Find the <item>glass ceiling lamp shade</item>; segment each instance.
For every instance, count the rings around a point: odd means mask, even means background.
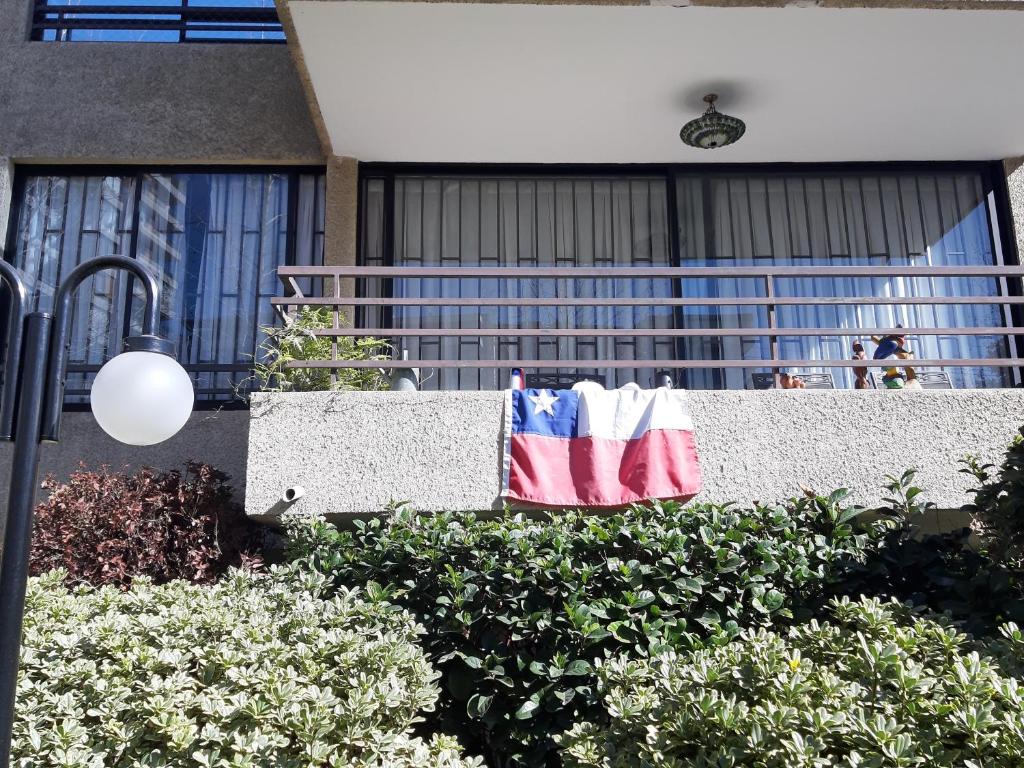
[[[155,336],[136,336],[125,339],[123,352],[110,360],[97,373],[90,392],[91,409],[98,423],[107,434],[123,443],[139,446],[152,445],[169,439],[185,425],[191,413],[194,401],[194,390],[188,374],[172,356],[173,346],[169,341]]]
[[[714,94],[709,94],[703,98],[708,105],[705,114],[685,124],[680,132],[680,138],[686,144],[693,147],[704,149],[713,149],[735,143],[744,135],[746,127],[743,121],[737,118],[718,112],[715,105],[718,96]]]

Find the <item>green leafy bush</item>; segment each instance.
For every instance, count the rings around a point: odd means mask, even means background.
[[[1024,765],[1024,709],[1019,681],[1005,676],[993,661],[969,649],[966,637],[933,620],[917,617],[899,603],[843,600],[833,604],[834,621],[822,624],[812,621],[780,633],[761,629],[745,631],[732,643],[679,656],[671,652],[649,660],[614,659],[598,668],[608,723],[579,723],[561,738],[567,768],[657,766],[792,768],[849,767],[1009,768]],[[1020,631],[1011,626],[1008,637]]]
[[[294,580],[236,570],[215,585],[197,586],[178,581],[160,587],[140,578],[127,593],[111,587],[67,589],[60,571],[30,580],[14,739],[14,765],[24,768],[324,768],[328,766],[457,767],[479,764],[461,759],[458,745],[448,736],[425,741],[411,735],[410,728],[437,700],[436,674],[415,641],[421,630],[407,613],[362,601],[356,593],[344,589],[322,596],[323,579],[311,573]]]
[[[916,526],[922,515],[932,507],[924,503],[921,489],[914,484],[915,472],[909,471],[900,476],[887,478],[885,508],[879,510],[891,523],[891,527],[864,561],[851,563],[842,580],[835,583],[824,593],[826,597],[841,596],[857,597],[863,595],[895,599],[947,615],[961,630],[979,638],[996,634],[998,625],[1010,621],[1024,623],[1024,575],[972,547],[970,528],[939,535],[922,535]]]
[[[990,464],[982,464],[974,457],[967,457],[964,472],[975,477],[979,483],[979,487],[973,490],[974,502],[963,509],[971,513],[986,550],[993,558],[1017,570],[1024,569],[1024,427],[1009,447],[1001,464],[998,469]]]
[[[329,337],[316,335],[316,331],[334,328],[332,310],[327,307],[304,307],[282,327],[268,326],[260,328],[266,339],[259,345],[254,363],[253,380],[262,391],[295,392],[341,390],[380,390],[389,388],[389,379],[377,368],[346,368],[340,369],[318,368],[287,368],[288,363],[298,361],[320,361],[332,359],[332,343],[336,343],[338,360],[390,360],[390,346],[382,339],[367,337]]]
[[[552,736],[592,713],[599,704],[592,665],[607,653],[624,651],[636,655],[727,642],[745,627],[789,620],[803,601],[812,601],[853,562],[862,561],[888,523],[854,527],[860,508],[843,506],[844,492],[827,497],[801,498],[782,505],[684,507],[671,502],[635,507],[625,513],[605,516],[571,513],[538,520],[508,515],[491,521],[450,514],[423,517],[403,508],[388,518],[356,523],[353,531],[340,531],[324,523],[294,525],[292,533],[296,569],[310,568],[329,575],[337,585],[377,583],[386,598],[411,611],[428,630],[420,641],[443,673],[442,726],[476,742],[466,746],[487,753],[492,764],[542,765],[556,754]]]

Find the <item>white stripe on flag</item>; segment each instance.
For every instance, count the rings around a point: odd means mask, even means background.
[[[653,390],[625,389],[596,391],[581,391],[578,418],[578,436],[623,440],[638,438],[650,430],[666,430],[693,431],[694,427],[690,415],[685,391],[660,388]]]

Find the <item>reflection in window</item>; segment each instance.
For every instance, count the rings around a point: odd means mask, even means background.
[[[322,264],[324,208],[323,176],[308,174],[264,173],[141,173],[132,175],[55,176],[41,175],[25,177],[13,239],[12,261],[27,274],[34,307],[52,308],[54,287],[75,265],[95,256],[117,254],[134,256],[153,267],[161,278],[161,333],[176,343],[178,358],[193,375],[198,399],[227,399],[247,376],[260,339],[259,327],[275,322],[269,298],[278,292],[276,268],[284,263]],[[141,329],[143,292],[137,284],[128,295],[129,276],[107,271],[89,279],[75,298],[69,401],[83,401],[93,371],[117,351],[122,336]]]

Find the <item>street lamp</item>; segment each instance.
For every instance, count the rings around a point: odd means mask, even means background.
[[[11,300],[0,406],[0,441],[15,441],[0,573],[0,768],[9,768],[21,636],[41,442],[58,442],[71,339],[72,295],[86,278],[103,269],[125,269],[139,279],[146,293],[142,335],[124,339],[124,351],[105,364],[94,380],[90,396],[92,410],[101,427],[114,438],[132,445],[151,445],[173,436],[187,421],[195,399],[189,376],[173,358],[173,344],[155,335],[159,316],[159,287],[155,276],[137,260],[115,256],[87,260],[74,269],[57,289],[54,313],[27,312],[27,295],[21,274],[11,265],[0,260],[0,279],[10,288]]]

